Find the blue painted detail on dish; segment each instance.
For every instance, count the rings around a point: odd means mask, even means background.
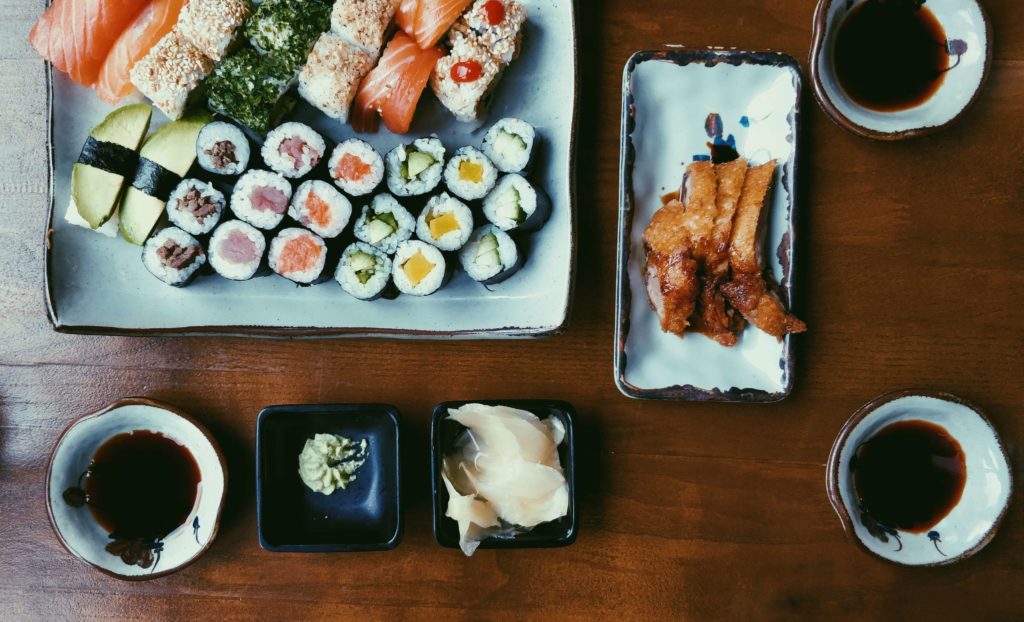
[[[740,125],[745,128],[749,128],[751,123],[751,122],[748,116],[745,115],[740,117],[739,122]]]
[[[258,417],[256,472],[258,534],[261,547],[270,552],[346,552],[391,550],[401,542],[404,523],[401,488],[400,414],[394,406],[375,404],[348,404],[344,405],[318,405],[274,406],[263,410]],[[309,490],[298,476],[298,457],[306,441],[317,433],[339,434],[358,442],[365,438],[368,442],[366,461],[356,474],[356,478],[348,488],[327,496]]]
[[[488,539],[481,542],[479,549],[549,548],[570,546],[578,537],[579,525],[576,503],[574,431],[575,409],[568,402],[547,400],[479,400],[440,403],[433,411],[431,430],[431,479],[433,506],[433,530],[436,542],[445,548],[459,548],[459,535],[457,522],[445,516],[448,502],[448,494],[441,478],[443,457],[452,446],[456,438],[465,428],[460,424],[446,419],[449,409],[473,403],[496,406],[502,405],[531,412],[542,419],[555,415],[565,426],[565,439],[558,449],[559,457],[569,488],[569,507],[566,516],[558,520],[539,525],[528,532],[511,539]]]

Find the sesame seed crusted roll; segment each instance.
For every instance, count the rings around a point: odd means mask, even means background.
[[[386,32],[398,9],[399,0],[339,0],[334,3],[331,19],[331,29],[347,42],[361,48],[375,61],[379,58]]]
[[[212,60],[219,61],[226,55],[236,38],[236,33],[251,13],[251,6],[248,0],[191,0],[183,7],[178,20],[178,28],[182,35]]]
[[[184,113],[190,94],[214,68],[214,63],[189,41],[176,28],[167,34],[131,69],[130,76],[132,84],[145,96],[149,98],[171,120],[180,119]]]
[[[348,43],[338,35],[328,32],[320,36],[299,76],[299,93],[308,102],[330,117],[337,119],[343,123],[347,122],[351,105],[357,93],[360,83],[373,67],[373,60],[365,51]]]

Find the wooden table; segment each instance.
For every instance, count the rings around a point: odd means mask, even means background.
[[[812,328],[797,341],[797,386],[792,398],[773,406],[635,402],[618,395],[611,378],[621,69],[631,51],[667,43],[773,48],[807,59],[813,3],[754,0],[580,0],[581,126],[579,153],[580,252],[576,302],[568,335],[547,341],[497,343],[104,338],[53,333],[44,313],[42,279],[46,199],[43,65],[26,44],[26,34],[45,3],[4,0],[0,42],[0,107],[4,132],[0,201],[0,618],[172,617],[215,619],[364,617],[446,619],[515,618],[790,619],[935,619],[1004,620],[1024,618],[1024,505],[1017,499],[995,541],[972,560],[944,569],[902,569],[870,557],[847,541],[825,495],[824,463],[835,434],[854,408],[883,391],[910,386],[950,390],[980,404],[994,420],[1012,454],[1017,481],[1024,480],[1018,440],[1024,432],[1024,330],[1020,310],[1024,305],[1024,2],[985,0],[995,31],[995,64],[976,107],[956,127],[929,138],[889,145],[855,138],[831,124],[805,92],[798,312]],[[212,429],[227,454],[232,481],[220,536],[206,557],[175,576],[138,585],[109,579],[72,558],[53,537],[44,506],[44,474],[53,438],[73,419],[124,395],[147,395],[191,410]],[[549,396],[574,402],[579,411],[580,539],[568,550],[479,551],[471,560],[432,541],[426,464],[429,412],[443,399]],[[404,412],[408,492],[406,539],[394,552],[357,555],[266,554],[257,544],[254,490],[255,414],[269,403],[391,401]]]

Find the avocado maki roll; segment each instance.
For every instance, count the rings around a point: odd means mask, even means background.
[[[330,239],[339,236],[351,220],[352,206],[349,200],[328,182],[317,180],[310,180],[300,185],[293,197],[288,214],[296,221],[322,237]]]
[[[208,124],[200,131],[196,144],[197,162],[203,170],[216,175],[232,176],[239,175],[247,169],[251,153],[249,141],[241,130],[233,124],[221,121],[216,121]]]
[[[546,196],[537,190],[524,178],[517,174],[509,174],[501,179],[483,202],[483,212],[488,221],[505,231],[535,231],[543,226],[550,214],[550,204]]]
[[[239,180],[234,189],[231,200],[231,209],[238,218],[260,229],[271,230],[281,224],[287,211],[293,194],[291,184],[282,175],[268,171],[253,169],[244,174]]]
[[[396,286],[401,293],[417,296],[427,296],[436,292],[443,286],[448,275],[445,257],[440,250],[424,242],[413,240],[400,244],[393,262],[392,275]]]
[[[169,221],[192,235],[204,235],[213,230],[220,220],[226,204],[224,195],[210,184],[197,179],[188,178],[179,183],[172,192],[166,206]]]
[[[196,238],[178,227],[168,227],[151,236],[142,247],[142,259],[147,270],[163,283],[176,287],[183,287],[189,284],[207,260],[206,252]]]
[[[440,183],[444,169],[445,149],[441,141],[435,137],[417,139],[410,145],[400,145],[387,154],[386,163],[388,185],[393,195],[400,197],[407,197],[424,195],[434,190]]]
[[[417,220],[417,238],[434,246],[443,251],[456,251],[463,247],[470,237],[473,230],[473,216],[471,210],[462,202],[446,193],[443,193],[430,199]]]
[[[509,235],[493,224],[487,224],[475,230],[469,241],[460,252],[460,262],[467,274],[476,281],[489,285],[496,284],[512,276],[523,264],[515,242]]]
[[[494,163],[501,172],[508,173],[520,173],[527,169],[532,159],[536,137],[536,132],[533,126],[526,122],[515,118],[506,118],[500,120],[491,127],[486,134],[483,146],[483,151]]]
[[[231,220],[220,225],[214,231],[209,242],[209,261],[215,272],[226,279],[237,281],[244,281],[253,277],[260,268],[266,249],[266,240],[263,233],[254,227],[240,220]]]
[[[344,250],[335,275],[336,280],[347,293],[360,300],[374,300],[382,295],[391,279],[392,261],[383,251],[366,243],[356,242]]]
[[[388,254],[394,254],[401,243],[410,239],[416,228],[416,219],[392,195],[384,193],[376,196],[370,205],[364,207],[362,213],[355,223],[355,237],[359,240],[378,248]]]
[[[463,147],[457,151],[448,163],[445,170],[445,181],[448,188],[453,194],[466,201],[473,201],[483,199],[494,187],[498,178],[498,172],[495,166],[484,153],[473,147]]]
[[[262,157],[266,165],[276,172],[292,179],[299,179],[309,174],[325,156],[326,144],[322,136],[307,125],[297,122],[287,122],[272,130],[267,136],[261,150]]]

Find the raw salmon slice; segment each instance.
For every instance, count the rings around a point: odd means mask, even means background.
[[[86,86],[94,84],[107,57],[119,37],[149,5],[149,1],[131,0],[54,0],[35,24],[29,34],[29,42],[43,58],[50,61],[58,70],[68,74],[73,81]]]
[[[419,8],[419,0],[401,0],[398,11],[395,18],[398,27],[407,33],[411,34],[415,34],[415,26]]]
[[[303,236],[288,241],[281,253],[278,264],[281,273],[285,274],[290,273],[303,272],[314,267],[319,260],[322,249],[314,240],[307,236]]]
[[[415,29],[415,38],[420,47],[425,50],[437,44],[445,34],[464,12],[472,0],[420,0]]]
[[[386,126],[394,133],[403,134],[408,132],[419,100],[436,63],[444,55],[444,51],[437,47],[421,50],[415,41],[403,32],[399,32],[389,43],[379,63],[364,80],[357,95],[351,121],[354,129],[359,132],[376,132],[379,126],[378,114],[383,117]]]

